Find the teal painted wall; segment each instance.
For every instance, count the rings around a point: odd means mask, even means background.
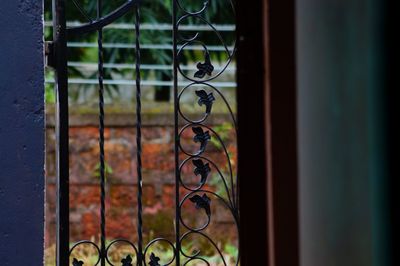
[[[297,0],[297,41],[298,97],[299,160],[300,176],[300,230],[301,266],[378,266],[391,265],[388,260],[386,235],[385,184],[386,174],[385,170],[384,123],[382,108],[383,98],[382,50],[383,46],[381,0]]]

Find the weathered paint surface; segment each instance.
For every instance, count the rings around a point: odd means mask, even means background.
[[[0,262],[1,266],[16,265],[25,265],[36,266],[43,265],[43,236],[44,214],[44,102],[43,45],[42,0],[1,0],[0,5],[0,136]]]

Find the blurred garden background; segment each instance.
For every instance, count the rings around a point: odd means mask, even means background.
[[[141,9],[141,67],[143,98],[143,168],[144,240],[145,244],[158,237],[165,237],[174,243],[175,191],[172,78],[172,51],[171,0],[143,1]],[[107,183],[106,194],[106,231],[108,241],[122,238],[137,242],[136,222],[137,211],[135,123],[135,86],[134,13],[130,12],[114,23],[104,28],[105,106],[105,150]],[[98,242],[100,233],[100,197],[98,153],[98,108],[97,63],[97,33],[80,36],[68,36],[68,56],[70,119],[70,236],[71,244],[81,240],[88,239]],[[55,116],[54,71],[46,69],[46,119],[47,123],[46,164],[46,266],[55,265],[55,204],[56,196],[55,175]],[[229,176],[229,163],[233,166],[233,175],[236,175],[236,142],[235,127],[228,110],[221,97],[214,93],[216,100],[207,123],[220,135],[231,158],[228,163],[223,147],[217,139],[212,137],[204,156],[212,160],[225,176]],[[233,217],[225,206],[215,197],[212,206],[212,221],[206,232],[217,244],[229,266],[237,263],[238,249],[238,235]],[[224,69],[229,58],[225,48],[211,27],[200,20],[189,18],[180,27],[182,36],[191,36],[199,32],[199,39],[207,45],[216,73]],[[210,1],[206,19],[218,30],[230,52],[234,51],[235,31],[235,19],[230,0]],[[69,26],[75,26],[96,18],[96,0],[69,0],[67,4],[67,20]],[[221,75],[209,83],[220,90],[235,113],[236,105],[235,61],[233,60]],[[216,250],[205,238],[193,237],[181,244],[189,254],[200,250],[202,256],[207,257],[212,265],[221,265],[222,261]],[[190,77],[197,71],[196,64],[204,61],[204,52],[201,46],[192,45],[186,49],[180,63],[181,69]],[[198,105],[196,96],[193,90],[183,93],[180,108],[189,118],[203,117],[204,108]],[[206,216],[188,204],[182,213],[185,223],[197,226],[204,224]],[[226,191],[217,170],[213,166],[206,187],[226,198]],[[45,0],[45,38],[52,41],[51,0]],[[181,178],[190,186],[197,187],[200,178],[194,175],[191,167],[184,165]],[[104,1],[104,15],[119,7],[125,0]],[[188,11],[199,10],[203,5],[203,1],[180,1]],[[193,135],[186,131],[181,142],[189,149],[196,149],[197,145],[192,141]],[[119,247],[111,251],[113,262],[118,263],[128,247]],[[161,263],[172,257],[172,251],[161,244],[153,247],[164,254]],[[95,258],[93,250],[82,248],[74,251],[76,256]],[[180,89],[189,84],[180,75]],[[208,87],[199,86],[206,91],[211,91]],[[182,196],[188,193],[182,187]],[[181,161],[186,158],[181,154]],[[79,11],[79,4],[83,10]]]

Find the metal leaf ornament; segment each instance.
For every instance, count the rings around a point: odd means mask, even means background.
[[[83,266],[84,262],[83,261],[79,261],[75,258],[74,257],[72,264],[74,266]]]
[[[130,255],[127,255],[126,258],[125,258],[121,260],[122,266],[133,266],[132,261],[132,259]]]
[[[203,63],[198,62],[197,66],[196,66],[198,70],[194,75],[195,78],[200,78],[200,79],[204,78],[205,75],[211,76],[214,69],[214,67],[211,63],[210,56],[208,52],[206,52],[205,57],[205,62]]]
[[[207,114],[211,113],[212,105],[213,105],[213,101],[215,101],[215,98],[212,92],[211,92],[207,94],[207,92],[203,90],[198,90],[194,92],[196,93],[196,94],[199,98],[198,103],[200,106],[205,105],[206,107],[206,112]]]
[[[203,127],[192,127],[192,131],[196,134],[195,135],[193,138],[194,142],[196,143],[200,143],[200,152],[199,150],[198,154],[203,153],[205,149],[208,142],[211,138],[209,131],[204,132],[202,128]]]
[[[200,159],[194,159],[196,160],[192,160],[193,165],[195,166],[194,173],[196,176],[199,175],[201,176],[201,180],[200,183],[201,185],[205,184],[208,176],[211,170],[209,164],[209,163],[204,164],[204,162]]]
[[[193,197],[189,198],[195,205],[196,209],[204,209],[206,213],[208,216],[209,217],[211,216],[211,212],[210,205],[211,199],[205,194],[202,195],[204,196],[194,195]]]
[[[149,265],[152,266],[160,266],[159,262],[160,260],[159,256],[158,258],[154,253],[151,253],[150,258],[150,260]]]

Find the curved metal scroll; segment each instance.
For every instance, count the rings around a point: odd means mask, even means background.
[[[112,23],[119,18],[123,16],[127,13],[132,10],[133,7],[138,6],[141,2],[141,0],[128,0],[128,1],[112,12],[106,16],[96,19],[98,20],[90,21],[89,23],[76,27],[67,28],[67,32],[73,34],[81,34],[95,31],[99,30],[108,25]]]
[[[133,266],[134,260],[138,266],[178,265],[192,265],[196,263],[211,265],[207,258],[203,257],[200,250],[189,255],[181,246],[192,237],[200,238],[206,241],[219,257],[223,265],[228,265],[219,246],[206,232],[213,220],[212,207],[217,200],[229,211],[238,229],[239,225],[238,194],[236,170],[232,164],[228,149],[218,132],[206,123],[211,115],[215,104],[224,104],[228,109],[236,135],[237,133],[235,117],[231,107],[221,91],[209,83],[221,76],[234,58],[235,49],[230,50],[223,37],[207,18],[206,14],[211,0],[203,0],[203,5],[198,11],[188,11],[183,4],[184,0],[173,0],[173,65],[175,160],[175,198],[176,202],[175,219],[175,244],[166,238],[157,238],[144,245],[142,234],[141,119],[141,88],[140,65],[140,19],[139,8],[141,0],[129,0],[106,16],[102,16],[102,0],[97,0],[97,17],[94,21],[88,16],[75,0],[72,1],[89,22],[78,27],[66,28],[65,15],[65,0],[54,0],[57,12],[55,20],[57,47],[62,48],[57,59],[57,103],[59,108],[57,130],[58,152],[61,159],[57,159],[58,167],[58,185],[60,186],[57,206],[58,224],[58,257],[57,266],[67,266],[72,262],[72,266],[85,266],[85,258],[74,257],[74,251],[83,245],[90,245],[98,255],[94,265],[115,265],[109,258],[110,250],[120,244],[128,245],[132,251],[122,257],[119,266]],[[106,244],[105,217],[105,186],[104,117],[103,58],[102,31],[104,27],[131,11],[135,11],[136,59],[137,135],[138,207],[138,241],[137,245],[126,239],[116,239]],[[101,235],[100,245],[88,240],[83,240],[69,247],[68,228],[68,111],[66,43],[68,34],[83,34],[97,30],[98,37],[99,118],[100,182],[101,191],[100,226]],[[219,72],[215,73],[211,55],[206,44],[199,40],[201,34],[197,33],[188,38],[180,35],[180,26],[184,21],[193,19],[208,25],[224,48],[227,60]],[[194,44],[203,47],[204,60],[197,63],[197,71],[191,76],[181,68],[180,63],[186,48]],[[193,92],[196,103],[205,109],[200,119],[194,120],[184,113],[180,104],[183,93]],[[212,139],[219,142],[227,163],[227,173],[223,172],[213,160],[206,155]],[[187,223],[182,215],[182,210],[189,204],[193,205],[201,216],[206,217],[205,222],[196,228]],[[191,187],[182,180],[182,170],[184,166],[192,166],[194,175],[200,179],[197,187]],[[163,241],[172,251],[173,256],[167,259],[158,257],[164,254],[153,254],[151,246]],[[211,174],[215,174],[222,182],[225,194],[223,195],[211,190],[208,185]],[[193,134],[193,142],[198,149],[194,151],[186,150],[181,142],[183,133],[187,131]],[[181,88],[178,75],[190,84]],[[233,0],[218,0],[228,2],[235,15]],[[239,253],[234,264],[239,265]],[[184,125],[180,128],[180,120],[184,121]],[[181,197],[181,190],[186,193]],[[185,157],[181,162],[181,156]]]
[[[178,254],[176,259],[178,265],[191,265],[195,263],[211,265],[207,258],[201,255],[201,249],[193,254],[185,253],[182,247],[189,237],[201,238],[207,242],[212,249],[218,254],[223,265],[228,265],[220,248],[209,234],[205,233],[213,220],[211,208],[215,201],[219,201],[230,213],[236,224],[237,232],[239,228],[239,218],[237,184],[237,171],[233,168],[227,147],[221,137],[211,126],[207,125],[207,121],[212,112],[214,104],[224,104],[228,110],[235,133],[237,136],[237,128],[234,114],[231,107],[221,91],[209,83],[222,75],[235,56],[236,44],[231,51],[221,35],[208,19],[207,12],[211,0],[205,0],[202,7],[195,11],[190,11],[184,7],[183,0],[174,0],[173,25],[174,65],[175,133],[176,190],[176,200],[179,204],[176,213],[176,238]],[[210,52],[205,44],[200,39],[200,34],[196,32],[193,36],[187,37],[180,35],[180,26],[183,22],[189,20],[193,21],[197,20],[204,24],[208,25],[223,47],[226,54],[227,61],[220,71],[215,74]],[[192,45],[203,47],[204,60],[197,63],[197,71],[193,73],[183,71],[180,65],[186,48]],[[205,109],[200,119],[191,119],[181,108],[181,101],[183,93],[193,93],[196,103]],[[207,157],[207,150],[212,137],[219,143],[226,158],[228,173],[223,173],[212,159]],[[204,223],[196,227],[187,224],[182,213],[183,209],[191,203],[198,211],[198,215],[206,217]],[[191,162],[194,176],[199,176],[200,181],[197,187],[191,187],[182,180],[182,169],[189,167]],[[211,173],[215,172],[223,185],[225,196],[206,188]],[[189,151],[180,143],[185,132],[193,134],[193,142],[198,144],[198,151]],[[189,81],[189,85],[181,88],[179,76],[185,81]],[[230,0],[225,0],[232,8],[232,14],[235,14],[234,3]],[[236,254],[235,265],[239,264],[240,254]],[[180,120],[184,120],[184,126],[179,127]],[[183,197],[180,195],[182,188],[186,191]],[[184,159],[180,161],[182,154]]]

